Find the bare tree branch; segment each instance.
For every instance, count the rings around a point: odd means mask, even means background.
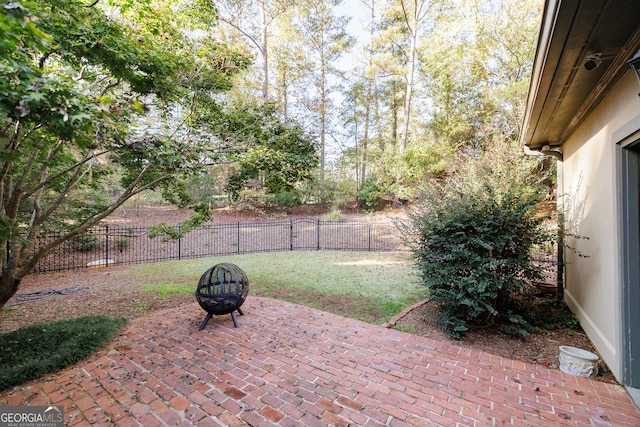
[[[78,75],[74,80],[79,81],[83,79],[84,78],[84,74],[88,67],[88,63],[81,68],[81,69]]]
[[[67,180],[65,187],[59,192],[57,197],[55,200],[44,213],[39,216],[35,216],[33,219],[33,226],[38,227],[43,223],[57,210],[60,205],[67,197],[70,190],[75,187],[86,172],[80,166],[74,170],[72,175]],[[45,187],[40,187],[39,194],[44,188]]]
[[[105,86],[105,87],[100,94],[100,96],[104,96],[110,89],[119,85],[120,83],[120,79],[119,79],[114,82],[111,82]]]
[[[29,191],[28,195],[32,194],[61,176],[68,173],[74,169],[79,167],[93,159],[110,152],[110,150],[106,149],[99,152],[87,156],[76,163],[65,169],[49,177],[45,180]]]
[[[44,65],[46,61],[51,55],[54,52],[48,52],[45,54],[40,58],[38,67],[41,71],[44,67]]]
[[[223,22],[231,26],[237,30],[250,40],[256,47],[260,52],[262,54],[264,54],[262,45],[250,34],[234,23],[230,20],[220,16],[219,15],[218,19]]]
[[[51,241],[38,249],[35,253],[30,253],[34,247],[23,246],[19,258],[28,260],[22,266],[18,274],[23,276],[31,272],[40,260],[52,249],[66,241],[84,232],[112,213],[125,202],[130,198],[153,187],[162,182],[169,180],[171,176],[165,175],[137,188],[136,187],[142,180],[152,165],[146,165],[140,172],[136,178],[125,190],[116,201],[111,204],[107,209],[86,221],[81,225]],[[37,233],[37,230],[31,231]]]

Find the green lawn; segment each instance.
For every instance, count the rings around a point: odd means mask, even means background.
[[[140,265],[133,266],[131,272],[148,290],[167,296],[173,293],[193,293],[195,285],[201,274],[210,266],[222,262],[229,262],[237,265],[246,272],[250,285],[250,295],[271,297],[305,305],[372,323],[384,323],[407,306],[425,297],[424,289],[417,284],[418,279],[410,262],[409,254],[390,253],[313,251],[309,252],[283,252],[254,254]]]

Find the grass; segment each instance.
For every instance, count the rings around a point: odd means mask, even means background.
[[[211,265],[222,262],[234,263],[244,270],[250,282],[250,295],[269,297],[288,301],[376,324],[384,323],[407,306],[425,297],[424,289],[420,287],[408,254],[386,253],[313,251],[309,252],[288,252],[266,253],[139,265],[132,267],[132,273],[140,282],[145,284],[145,290],[157,293],[163,298],[182,293],[186,294],[193,293],[200,275]]]
[[[22,328],[5,334],[0,334],[0,390],[2,390],[65,368],[82,360],[108,343],[126,322],[125,318],[112,318],[105,316],[89,316],[68,320],[60,321],[47,324],[40,324]]]
[[[158,298],[162,299],[166,299],[170,298],[175,295],[180,294],[190,294],[194,293],[194,285],[188,286],[184,283],[179,284],[173,283],[155,283],[151,284],[145,284],[145,291],[154,293]]]

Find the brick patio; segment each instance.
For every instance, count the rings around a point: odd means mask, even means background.
[[[504,426],[640,426],[640,415],[621,386],[573,376],[540,366],[519,362],[272,299],[250,297],[242,308],[246,315],[238,317],[241,328],[234,328],[230,316],[214,317],[203,332],[197,329],[205,314],[196,303],[133,320],[108,348],[73,368],[35,382],[0,393],[0,405],[64,405],[67,425],[168,426],[328,426]]]

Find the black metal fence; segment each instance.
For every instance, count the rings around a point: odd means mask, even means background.
[[[387,223],[377,223],[342,221],[328,221],[311,218],[293,219],[259,222],[212,223],[193,230],[176,240],[166,241],[160,237],[150,238],[147,227],[130,227],[100,226],[59,246],[40,261],[33,272],[41,273],[111,265],[121,265],[250,253],[301,250],[394,251],[407,249],[395,226]],[[40,238],[36,244],[36,248],[57,236],[52,235]]]

